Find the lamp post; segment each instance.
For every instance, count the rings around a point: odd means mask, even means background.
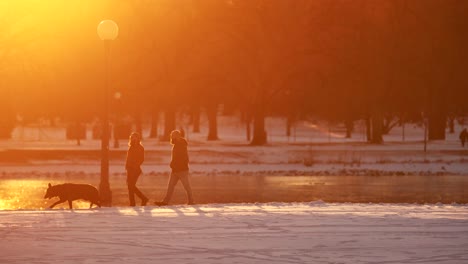
[[[114,127],[114,148],[119,148],[119,133],[118,133],[120,128],[119,111],[120,104],[119,104],[121,96],[121,93],[119,92],[115,92],[114,97],[114,98],[116,102],[115,118]]]
[[[101,152],[101,176],[99,188],[101,204],[103,206],[111,206],[112,202],[112,195],[109,183],[109,138],[110,134],[109,127],[109,96],[110,74],[110,47],[111,41],[117,37],[118,33],[118,26],[113,20],[102,20],[97,27],[97,32],[100,39],[104,41],[105,59],[105,81],[104,94],[102,118]]]

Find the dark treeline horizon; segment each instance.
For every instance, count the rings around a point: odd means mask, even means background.
[[[286,116],[289,124],[308,115],[345,124],[350,133],[355,120],[366,119],[369,142],[382,143],[382,135],[392,126],[391,120],[418,121],[427,117],[429,129],[429,139],[445,139],[446,122],[468,113],[468,18],[468,1],[460,0],[293,0],[206,0],[194,1],[190,0],[66,1],[7,1],[1,2],[0,46],[0,136],[7,139],[19,115],[27,123],[40,117],[53,118],[58,117],[71,123],[88,122],[101,115],[104,90],[104,48],[96,33],[97,24],[104,19],[113,19],[119,26],[119,37],[111,43],[111,113],[115,116],[129,116],[141,132],[143,119],[151,119],[155,127],[160,113],[164,113],[164,135],[157,135],[157,128],[153,127],[151,136],[165,139],[176,126],[177,112],[190,115],[194,132],[199,131],[200,112],[207,113],[210,127],[207,139],[218,139],[216,120],[219,106],[223,105],[227,113],[240,112],[246,125],[252,123],[251,144],[256,145],[266,144],[265,116]],[[118,99],[113,95],[117,93],[122,96]]]

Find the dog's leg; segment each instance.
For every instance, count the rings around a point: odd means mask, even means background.
[[[68,200],[69,205],[69,209],[73,209],[72,206],[72,200]]]
[[[51,209],[53,209],[53,207],[60,203],[62,203],[66,201],[61,199],[60,200],[56,202],[49,207]]]

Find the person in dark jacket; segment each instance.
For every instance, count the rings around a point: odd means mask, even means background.
[[[461,140],[462,147],[466,146],[465,145],[465,143],[468,139],[468,133],[466,128],[464,128],[459,135],[459,139]]]
[[[166,205],[170,202],[174,189],[176,185],[179,180],[181,181],[186,192],[189,205],[194,204],[191,187],[189,179],[189,165],[188,167],[189,160],[187,146],[188,144],[185,138],[183,138],[180,131],[175,130],[171,132],[170,139],[170,143],[173,145],[172,150],[172,156],[170,166],[172,170],[165,197],[162,202],[155,202],[156,205]]]
[[[129,193],[130,206],[135,206],[135,193],[141,200],[141,205],[144,206],[148,203],[148,198],[136,187],[136,183],[142,171],[140,167],[144,160],[144,149],[141,143],[141,138],[139,134],[134,132],[130,136],[128,146],[129,144],[126,161],[127,180],[127,184]]]

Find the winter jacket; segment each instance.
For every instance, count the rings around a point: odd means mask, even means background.
[[[144,149],[142,145],[141,144],[137,144],[129,147],[127,154],[126,163],[126,170],[134,170],[140,173],[141,173],[141,169],[140,167],[144,160]]]
[[[173,146],[172,149],[172,154],[170,166],[173,172],[176,172],[187,171],[189,168],[188,164],[189,162],[187,146],[188,145],[187,141],[183,138],[180,138],[175,141]]]

